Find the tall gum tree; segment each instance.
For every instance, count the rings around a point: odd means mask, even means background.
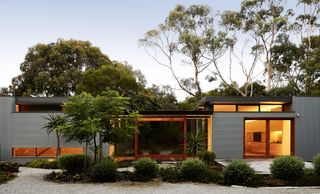
[[[169,14],[165,21],[159,25],[157,29],[151,30],[145,33],[145,36],[138,41],[145,49],[148,55],[152,57],[156,62],[169,70],[181,90],[192,96],[204,97],[203,91],[200,80],[200,75],[204,73],[214,60],[216,60],[222,56],[226,50],[228,46],[225,33],[217,31],[215,24],[215,17],[209,7],[204,5],[192,5],[188,7],[177,5]],[[176,68],[182,65],[192,67],[193,77],[179,77]],[[211,49],[211,53],[208,52],[209,46]]]

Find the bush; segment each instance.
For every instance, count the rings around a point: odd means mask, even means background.
[[[314,162],[313,160],[314,164],[314,169],[316,173],[320,176],[320,153],[318,153],[314,158]]]
[[[276,178],[288,181],[294,181],[299,179],[303,176],[304,172],[304,164],[303,160],[293,156],[281,156],[283,157],[278,157],[273,160],[271,166],[270,164],[270,169],[273,176]]]
[[[60,168],[70,173],[76,173],[83,172],[85,169],[86,171],[84,164],[85,166],[85,158],[86,158],[87,164],[88,167],[90,163],[90,157],[84,157],[86,156],[83,154],[69,154],[71,155],[66,155],[59,157],[59,161],[58,163]]]
[[[201,178],[199,182],[204,183],[218,183],[222,181],[223,180],[223,176],[222,176],[221,172],[211,169],[206,169],[206,170]]]
[[[133,163],[134,170],[136,177],[137,181],[146,181],[151,180],[151,179],[156,177],[158,172],[158,167],[157,163],[153,160],[149,158],[142,158]]]
[[[13,173],[17,173],[19,170],[19,164],[17,162],[3,161],[4,162],[0,162],[0,171],[5,172]]]
[[[213,165],[215,160],[215,158],[216,156],[214,152],[206,151],[202,152],[200,152],[198,156],[199,156],[199,159],[203,161],[205,164],[209,165]]]
[[[58,161],[56,160],[37,159],[36,159],[26,164],[26,167],[35,168],[52,169],[59,169]]]
[[[97,164],[96,164],[91,168],[90,173],[90,179],[96,182],[115,182],[117,177],[117,165],[111,160],[104,160]]]
[[[224,170],[223,168],[223,175],[224,183],[227,185],[231,185],[235,184],[240,185],[245,185],[246,181],[248,181],[248,179],[250,179],[255,175],[255,171],[249,165],[243,161],[237,160],[235,160],[228,164]]]
[[[160,172],[159,173],[161,177],[162,181],[167,182],[175,183],[181,181],[181,177],[177,166],[169,166],[171,167],[164,168],[160,168]]]
[[[9,172],[4,172],[0,171],[0,184],[5,183],[8,181],[13,179],[16,175],[13,174]]]
[[[183,161],[179,167],[179,173],[181,173],[181,176],[182,180],[187,181],[201,182],[201,181],[205,174],[207,170],[207,167],[203,161],[196,159],[188,159],[184,161]]]

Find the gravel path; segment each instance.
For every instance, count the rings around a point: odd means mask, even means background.
[[[52,172],[51,170],[35,169],[21,167],[17,178],[11,181],[6,184],[0,185],[0,194],[66,194],[72,193],[76,194],[105,193],[127,194],[131,193],[142,194],[146,193],[173,194],[177,194],[181,193],[186,194],[191,194],[195,193],[197,194],[220,193],[257,193],[261,194],[268,193],[320,193],[320,188],[256,188],[230,187],[226,187],[213,184],[195,184],[191,183],[173,184],[159,182],[141,183],[117,183],[95,184],[65,184],[42,181],[42,175]]]

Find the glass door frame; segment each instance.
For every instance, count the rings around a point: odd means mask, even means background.
[[[262,117],[245,117],[243,120],[243,157],[244,159],[249,158],[274,158],[274,156],[270,156],[270,121],[273,120],[290,120],[290,155],[295,155],[295,151],[294,153],[295,147],[295,132],[294,134],[295,129],[295,125],[294,118],[279,117],[279,118],[266,117],[260,118]],[[263,156],[246,156],[245,149],[245,136],[246,130],[245,121],[247,120],[265,120],[266,122],[266,154]]]

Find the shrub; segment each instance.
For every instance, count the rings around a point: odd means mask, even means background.
[[[223,169],[223,173],[224,183],[228,185],[232,185],[235,184],[240,185],[244,185],[247,180],[251,178],[255,175],[255,171],[249,165],[243,161],[237,160],[235,160],[233,161],[227,165],[225,169]]]
[[[222,181],[223,180],[223,176],[222,176],[221,172],[211,169],[206,169],[206,170],[202,176],[200,178],[199,182],[204,183],[217,183]]]
[[[0,162],[0,171],[6,172],[15,173],[19,171],[19,164],[17,162],[3,161],[4,162]]]
[[[16,175],[13,174],[9,172],[4,172],[0,171],[0,184],[5,183],[8,181],[13,179]]]
[[[215,158],[216,156],[214,152],[206,151],[202,152],[200,152],[198,156],[199,156],[199,159],[203,161],[205,164],[210,165],[214,164]]]
[[[96,182],[115,182],[117,177],[117,165],[111,160],[104,160],[97,164],[96,164],[91,168],[90,173],[90,179]]]
[[[314,169],[316,173],[320,176],[320,153],[318,153],[314,158],[314,162],[313,160],[314,164]]]
[[[169,166],[171,167],[164,168],[160,168],[160,172],[159,173],[161,177],[162,181],[166,182],[170,182],[173,183],[181,181],[181,177],[177,166]]]
[[[70,173],[77,173],[82,172],[85,170],[86,170],[84,166],[85,164],[85,158],[86,158],[87,164],[88,167],[90,163],[90,157],[84,157],[86,156],[83,154],[71,154],[69,155],[65,155],[60,157],[58,163],[60,168]]]
[[[276,178],[277,178],[288,181],[294,181],[299,179],[303,176],[304,170],[304,164],[303,160],[293,156],[281,156],[283,157],[278,157],[273,160],[271,166],[270,164],[270,168],[272,175]]]
[[[184,161],[183,161],[179,167],[179,172],[180,170],[182,180],[186,181],[190,181],[201,182],[201,180],[206,172],[207,168],[207,167],[203,161],[196,159],[188,159]]]
[[[147,181],[151,179],[156,177],[158,172],[158,167],[157,163],[153,160],[149,158],[142,158],[133,163],[134,170],[136,177],[137,181]]]
[[[57,169],[59,168],[58,163],[58,161],[56,160],[52,160],[40,159],[36,159],[26,164],[26,167],[35,168],[52,169]]]

